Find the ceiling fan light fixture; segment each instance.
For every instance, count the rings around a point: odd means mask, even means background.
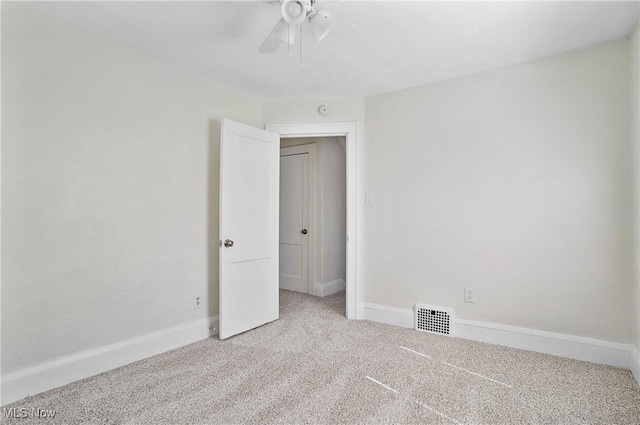
[[[304,20],[306,16],[307,12],[307,6],[304,1],[300,0],[284,0],[281,11],[284,19],[288,24],[294,25],[301,24]]]
[[[318,10],[314,15],[310,17],[309,22],[318,41],[322,41],[330,34],[332,30],[335,25],[335,19],[333,19],[331,12],[327,10]]]

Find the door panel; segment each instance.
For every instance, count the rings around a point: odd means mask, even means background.
[[[309,293],[309,169],[309,155],[304,154],[281,156],[280,161],[281,166],[280,171],[280,288],[301,292]]]
[[[219,315],[221,340],[277,319],[279,314],[278,274],[279,262],[278,246],[279,224],[279,135],[229,120],[222,120],[220,156],[220,267],[219,282],[220,302]],[[224,240],[233,241],[232,246],[225,247]]]

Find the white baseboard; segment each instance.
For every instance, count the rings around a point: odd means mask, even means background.
[[[522,349],[624,368],[633,369],[631,360],[632,353],[630,344],[612,342],[577,336],[485,322],[462,319],[456,319],[454,332],[452,336],[476,341]],[[373,304],[360,304],[359,315],[362,319],[409,328],[414,328],[414,310],[396,308]],[[638,371],[638,358],[636,350],[635,364]],[[636,380],[640,373],[636,373]]]
[[[456,337],[549,354],[585,361],[630,369],[629,359],[630,345],[626,344],[533,329],[462,319],[456,319]]]
[[[389,324],[406,328],[414,328],[414,312],[411,310],[397,308],[374,304],[363,303],[361,306],[361,312],[358,316],[364,319],[381,323]]]
[[[62,358],[58,360],[15,372],[2,377],[0,405],[5,405],[35,394],[51,389],[119,367],[137,361],[172,350],[209,337],[218,333],[218,316],[198,321],[168,329],[151,333],[134,338]]]
[[[629,358],[630,368],[638,384],[640,385],[640,353],[636,347],[632,343],[629,354]]]
[[[332,281],[321,283],[316,283],[314,286],[314,291],[316,296],[323,297],[334,294],[338,292],[346,290],[346,285],[344,279],[338,279]]]

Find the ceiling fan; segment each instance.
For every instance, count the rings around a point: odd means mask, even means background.
[[[317,10],[314,7],[316,0],[283,0],[281,6],[281,12],[282,16],[257,51],[261,53],[273,53],[279,48],[281,44],[286,43],[289,47],[295,44],[296,33],[300,33],[300,38],[302,38],[302,24],[307,20],[317,40],[322,41],[331,33],[338,20],[346,23],[362,32],[360,29],[335,13],[327,9]],[[300,48],[302,53],[302,44],[300,41]]]

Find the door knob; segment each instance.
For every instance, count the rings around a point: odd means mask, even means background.
[[[307,230],[308,229],[304,229],[300,232],[305,235],[308,233]]]
[[[224,242],[224,246],[228,248],[229,248],[234,246],[234,242],[232,240],[228,239],[227,238]]]

